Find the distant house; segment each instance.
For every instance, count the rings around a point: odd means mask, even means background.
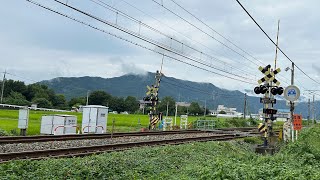
[[[237,109],[235,108],[230,108],[226,107],[223,105],[218,105],[217,112],[216,110],[217,116],[218,117],[242,117],[243,115],[243,113],[237,112]],[[224,114],[219,114],[220,112],[224,112]]]
[[[176,102],[176,105],[182,107],[190,107],[191,103],[183,102]]]
[[[212,116],[216,116],[218,114],[216,110],[209,110],[209,114]]]
[[[144,109],[147,105],[149,105],[153,102],[149,101],[139,100],[139,107],[140,109]]]

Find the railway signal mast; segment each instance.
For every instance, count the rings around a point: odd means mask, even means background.
[[[155,84],[147,87],[146,97],[143,98],[144,102],[145,101],[151,102],[150,106],[149,119],[149,130],[151,129],[155,129],[157,124],[161,119],[162,121],[162,113],[159,113],[157,109],[158,99],[159,101],[158,92],[159,90],[162,73],[158,71],[157,71],[155,75]]]
[[[264,134],[264,143],[262,148],[269,148],[269,145],[270,139],[273,135],[272,126],[272,122],[277,118],[273,116],[277,113],[277,109],[272,108],[275,103],[276,105],[276,99],[273,97],[277,95],[282,95],[284,90],[280,85],[279,87],[280,83],[275,77],[275,75],[279,73],[281,71],[279,67],[275,70],[271,70],[271,65],[267,65],[266,67],[261,67],[260,65],[259,69],[265,76],[258,81],[259,85],[253,89],[256,94],[263,94],[264,96],[260,98],[260,101],[263,105],[263,113],[264,123],[259,126],[259,128],[260,132]]]

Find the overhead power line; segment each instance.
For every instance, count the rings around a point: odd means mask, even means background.
[[[203,63],[201,59],[195,59],[194,57],[190,56],[190,57],[180,52],[180,51],[166,45],[158,42],[150,38],[143,36],[142,35],[135,32],[129,30],[116,24],[112,23],[100,18],[93,15],[87,12],[85,12],[75,7],[62,2],[58,0],[52,0],[71,9],[82,14],[100,22],[114,28],[134,37],[135,37],[148,43],[164,50],[192,61],[207,67],[217,70],[230,75],[245,79],[248,79],[248,77],[241,76],[241,75],[226,71],[227,70],[220,69],[210,64],[209,65],[204,63]]]
[[[198,17],[185,8],[174,0],[171,0],[172,2],[186,12],[197,20],[205,26],[221,37],[228,42],[246,54],[260,63],[262,64],[260,65],[266,65],[262,61],[255,57],[251,54],[246,51],[240,47],[240,46],[233,42],[229,39],[224,36],[216,30],[214,29]],[[280,74],[279,76],[286,80],[283,81],[283,82],[288,85],[291,85],[288,83],[290,80],[284,76]],[[174,13],[169,9],[167,7],[163,7],[166,9],[170,12],[179,17],[180,18],[181,18],[178,14]],[[242,55],[241,56],[245,58],[251,62],[253,61],[251,61]],[[154,0],[151,1],[155,1],[159,6],[160,4]],[[254,64],[258,66],[255,62]],[[185,19],[181,19],[184,20],[186,23]],[[163,4],[160,5],[163,6]],[[188,23],[190,24],[189,21]],[[239,54],[238,52],[237,54]]]
[[[214,32],[228,42],[246,54],[256,60],[262,64],[264,64],[263,62],[256,58],[252,55],[233,42],[229,39],[224,36],[216,30],[214,29],[202,20],[188,10],[174,0],[171,0],[171,1],[186,12],[190,15],[196,19],[208,28]]]
[[[217,58],[189,45],[161,31],[131,16],[116,8],[115,8],[101,0],[88,0],[104,8],[116,13],[118,15],[120,15],[132,21],[149,29],[161,35],[162,35],[172,41],[174,41],[180,44],[183,48],[184,45],[185,47],[197,52],[201,56],[200,58],[203,62],[207,62],[204,60],[202,60],[202,56],[205,56],[222,64],[227,65],[234,70],[236,70],[242,73],[246,72],[246,75],[250,74],[254,76],[254,74],[234,66],[233,66],[226,62]],[[255,80],[255,79],[250,78],[250,79]],[[172,48],[171,46],[170,44],[170,48]]]
[[[161,81],[169,85],[174,86],[180,89],[180,88],[183,89],[190,91],[197,92],[208,95],[209,96],[211,96],[215,98],[217,96],[225,98],[239,98],[239,96],[231,95],[222,94],[216,93],[212,93],[205,91],[190,87],[182,86],[178,84],[170,82],[171,81],[167,81],[168,79],[163,80]]]
[[[164,80],[163,78],[162,81],[165,80],[165,81],[167,80],[173,82],[175,86],[176,86],[186,89],[191,90],[197,92],[199,92],[213,96],[220,96],[227,97],[225,96],[232,97],[238,97],[238,95],[234,95],[226,94],[215,92],[209,92],[205,90],[192,86],[188,85],[184,83],[179,82],[178,80],[174,80],[167,77],[168,76],[163,76]]]
[[[172,10],[162,4],[161,4],[155,0],[151,0],[168,11],[182,20],[188,24],[195,28],[209,37],[216,41],[223,46],[235,53],[247,60],[256,65],[256,66],[260,66],[257,63],[251,60],[242,54],[232,48],[216,38],[212,35],[205,31],[199,27],[195,25],[189,21],[185,18],[181,16]]]
[[[293,63],[295,67],[300,70],[303,74],[316,83],[320,85],[320,82],[318,81],[317,81],[311,77],[306,73],[298,66],[293,62],[294,61],[290,59],[286,53],[284,53],[284,51],[278,46],[277,45],[270,37],[265,31],[257,22],[253,17],[247,10],[240,2],[239,0],[236,0],[238,3],[246,13],[253,21],[265,35],[280,51],[289,61]]]
[[[88,23],[86,23],[70,16],[57,11],[43,5],[34,1],[30,0],[25,0],[31,3],[47,10],[74,21],[87,26],[91,28],[110,35],[117,38],[137,46],[145,49],[159,54],[179,62],[192,66],[196,68],[201,69],[208,72],[224,77],[238,81],[250,84],[255,84],[245,80],[239,79],[212,71],[202,67],[183,61],[180,59],[174,57],[155,50],[153,48],[149,48],[140,44],[127,39],[120,36],[106,31],[102,29],[92,25]],[[166,50],[169,52],[175,53],[174,52],[159,45],[151,42],[149,42],[150,44],[155,45],[155,46]],[[126,32],[126,33],[127,33],[144,41],[148,42],[148,40],[143,39],[140,37],[130,33]],[[103,21],[95,17],[95,19],[101,22],[105,23],[105,21]],[[53,1],[55,1],[66,6],[67,5],[56,0]],[[90,14],[83,12],[86,14],[93,17],[95,16],[89,15]],[[121,29],[118,30],[120,30],[124,32],[125,32],[125,31]]]

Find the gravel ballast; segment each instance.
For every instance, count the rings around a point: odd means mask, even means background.
[[[43,142],[25,143],[5,144],[1,144],[0,147],[0,153],[18,152],[31,151],[66,148],[78,147],[103,145],[121,143],[135,142],[152,141],[158,140],[177,139],[183,138],[200,137],[204,137],[217,135],[219,134],[213,133],[192,133],[188,134],[178,134],[162,135],[140,136],[132,136],[118,137],[111,139],[112,138],[100,139],[92,139],[78,140],[56,141]]]

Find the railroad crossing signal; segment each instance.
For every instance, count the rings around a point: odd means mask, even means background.
[[[260,66],[259,69],[265,76],[259,80],[258,81],[259,85],[260,84],[264,82],[268,82],[272,81],[273,82],[278,86],[280,85],[280,83],[277,79],[276,80],[274,76],[280,72],[281,72],[281,69],[279,68],[275,69],[277,70],[272,71],[270,70],[271,66],[272,65],[267,65],[267,66],[263,68],[264,67]]]
[[[149,125],[149,129],[155,129],[157,123],[162,119],[162,115],[159,115],[162,113],[158,113],[157,109],[158,99],[159,101],[158,94],[159,89],[162,73],[158,71],[156,73],[155,79],[156,81],[154,85],[148,86],[147,87],[146,97],[143,98],[144,101],[150,101],[150,108],[149,119],[150,123]]]

